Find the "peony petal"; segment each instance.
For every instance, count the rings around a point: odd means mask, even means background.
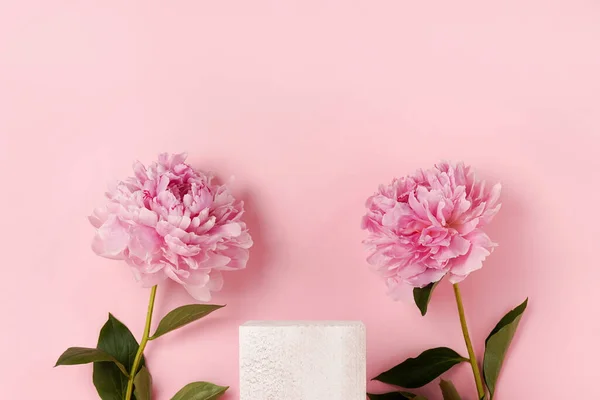
[[[227,237],[236,237],[240,235],[241,233],[241,228],[240,224],[236,223],[227,223],[229,224],[222,225],[216,228],[211,231],[212,234],[221,235]]]
[[[471,246],[471,242],[459,235],[454,235],[451,239],[450,243],[448,247],[443,247],[431,258],[438,260],[443,261],[455,258],[467,254]]]
[[[194,286],[206,286],[209,282],[210,278],[209,271],[205,271],[193,270],[194,271],[189,271],[189,273],[185,279],[183,279],[185,285]]]
[[[452,275],[464,275],[465,276],[476,270],[482,268],[483,262],[488,255],[490,255],[490,251],[482,247],[477,246],[473,246],[469,252],[469,253],[461,257],[455,259],[451,261],[450,271]],[[451,275],[450,280],[453,284],[457,282],[452,282],[452,277]]]
[[[385,266],[392,258],[387,254],[388,250],[387,246],[385,247],[378,247],[373,253],[368,256],[367,261],[370,265],[377,266]]]
[[[420,263],[412,263],[405,266],[405,267],[398,271],[398,277],[405,280],[416,276],[421,274],[427,270],[426,266]]]
[[[418,217],[424,220],[427,220],[428,218],[427,214],[423,205],[416,199],[415,195],[412,191],[409,195],[408,200],[408,204]]]
[[[215,292],[221,290],[224,284],[223,276],[222,276],[221,272],[217,271],[218,270],[214,270],[210,272],[210,279],[208,282],[207,286],[211,292]]]
[[[178,255],[186,257],[194,256],[200,253],[201,249],[198,245],[188,245],[183,242],[178,238],[174,236],[168,235],[164,237],[166,245],[172,252]]]
[[[194,270],[198,269],[199,265],[198,262],[195,257],[181,257],[181,258],[186,265],[192,270]]]
[[[442,226],[446,226],[446,219],[444,214],[444,210],[446,206],[446,204],[443,200],[438,203],[437,208],[436,215],[436,219],[440,222]]]
[[[205,286],[197,285],[199,286],[188,285],[184,285],[185,290],[195,299],[202,302],[206,302],[210,301],[212,297],[211,294],[210,290]]]
[[[145,208],[140,208],[139,213],[138,219],[141,224],[146,225],[150,227],[155,227],[158,222],[158,215],[154,212]]]
[[[500,210],[501,208],[501,204],[497,204],[494,208],[486,210],[482,215],[481,217],[481,221],[482,225],[484,225],[490,222],[493,218]]]
[[[95,228],[100,228],[102,225],[108,218],[110,214],[108,212],[106,208],[95,208],[91,216],[88,217],[89,220]]]
[[[159,192],[156,198],[159,204],[163,206],[168,210],[170,210],[176,206],[178,202],[177,201],[176,197],[171,193],[167,191],[161,191],[163,192]]]
[[[229,257],[230,259],[229,263],[225,266],[218,268],[221,270],[226,271],[244,269],[246,266],[249,259],[249,253],[248,249],[233,246],[231,247],[220,250],[220,254]]]
[[[461,235],[465,235],[470,233],[471,232],[475,229],[476,229],[480,222],[479,218],[475,218],[473,219],[463,223],[456,223],[452,224],[452,227],[458,231]]]
[[[175,228],[170,224],[166,221],[159,221],[156,226],[156,230],[158,234],[162,236],[166,236],[170,234]]]
[[[177,166],[178,165],[184,163],[187,158],[187,153],[184,152],[182,153],[173,154],[170,160],[170,163],[171,167]]]
[[[443,278],[446,273],[444,270],[428,269],[421,274],[417,275],[406,280],[406,282],[412,286],[421,288],[426,286],[431,283],[436,282]]]
[[[408,303],[413,301],[413,291],[414,287],[400,280],[394,279],[387,279],[388,292],[386,293],[395,301],[400,301]]]
[[[147,260],[152,258],[159,250],[164,240],[158,235],[154,229],[144,226],[136,226],[131,231],[131,239],[129,242],[128,247],[130,254],[142,260]]]
[[[118,259],[122,258],[130,239],[130,236],[126,227],[120,222],[116,216],[112,215],[97,231],[93,244],[93,249],[98,255],[109,258]]]
[[[163,270],[167,277],[180,284],[185,285],[185,284],[184,280],[188,278],[190,276],[190,272],[183,270],[174,268],[172,265],[166,265],[164,269]]]
[[[469,275],[458,275],[450,273],[449,272],[449,277],[448,279],[451,284],[456,284],[461,282]]]
[[[130,267],[136,281],[141,283],[142,287],[147,287],[145,288],[151,287],[163,282],[167,277],[163,272],[148,273],[144,273],[135,267]]]
[[[205,265],[211,268],[219,268],[227,266],[231,260],[232,259],[228,257],[223,255],[214,253],[210,253],[207,260],[203,263],[203,267]]]
[[[486,204],[488,208],[491,208],[495,206],[498,201],[500,197],[502,187],[501,183],[496,183],[492,188],[486,200]]]
[[[166,175],[162,175],[160,178],[160,179],[157,186],[156,191],[159,195],[163,192],[165,192],[170,182],[170,180],[168,176]]]
[[[205,223],[199,226],[195,231],[198,234],[203,234],[207,232],[213,228],[215,226],[216,222],[216,217],[212,216],[208,218],[208,219]]]
[[[189,218],[190,217],[185,215],[181,217],[181,222],[180,220],[179,228],[183,229],[184,230],[188,229],[191,223],[191,219]]]
[[[483,247],[487,248],[491,250],[494,247],[496,247],[496,244],[492,242],[488,235],[480,229],[476,229],[464,237],[468,240],[474,245]]]
[[[96,216],[95,215],[91,215],[87,217],[89,221],[95,228],[100,228],[102,225],[104,221],[103,221]]]
[[[411,208],[407,204],[401,203],[396,203],[396,205],[385,213],[382,218],[382,225],[389,228],[393,230],[404,225],[413,219],[414,214]]]
[[[148,180],[148,176],[147,175],[145,166],[144,166],[141,162],[137,161],[133,163],[133,168],[136,179],[142,184]]]

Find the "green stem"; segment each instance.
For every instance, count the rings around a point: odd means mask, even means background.
[[[457,304],[460,321],[463,334],[469,356],[469,360],[473,371],[478,394],[478,399],[485,399],[485,391],[482,383],[481,376],[475,354],[469,334],[460,290],[458,284],[453,284],[454,292]]]
[[[151,289],[150,298],[146,317],[146,321],[144,330],[140,345],[134,359],[131,371],[129,376],[125,400],[131,400],[133,392],[134,380],[136,374],[140,366],[143,355],[144,350],[149,339],[152,317],[155,299],[156,294],[157,286],[153,286]]]

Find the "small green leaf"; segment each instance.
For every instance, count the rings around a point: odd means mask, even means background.
[[[485,350],[483,364],[483,371],[484,379],[490,393],[490,400],[493,399],[497,381],[505,356],[516,331],[521,318],[527,306],[528,298],[524,302],[506,314],[495,327],[485,341]]]
[[[97,348],[113,356],[117,361],[121,363],[130,374],[135,372],[131,371],[134,358],[139,346],[129,329],[110,313],[108,320],[102,328],[99,337]],[[101,399],[104,400],[122,400],[125,396],[128,380],[114,363],[102,362],[95,362],[93,369],[93,382]],[[145,365],[142,357],[141,366]]]
[[[461,400],[461,399],[455,387],[451,381],[448,381],[441,379],[440,384],[440,388],[442,392],[444,400]]]
[[[389,392],[391,393],[379,394],[372,394],[368,393],[367,395],[370,400],[417,400],[422,399],[426,400],[424,397],[415,395],[415,394],[407,392]]]
[[[423,288],[413,288],[413,295],[415,303],[420,311],[422,316],[426,315],[428,307],[433,291],[439,283],[440,281],[431,283]]]
[[[216,399],[223,395],[229,387],[225,387],[216,385],[208,382],[194,382],[185,386],[178,392],[175,395],[171,400],[211,400]]]
[[[155,339],[169,332],[202,318],[216,310],[225,307],[220,305],[200,304],[192,304],[179,307],[171,311],[161,320],[154,334],[150,339],[151,340]]]
[[[65,365],[75,365],[86,364],[94,362],[114,362],[116,365],[127,378],[129,376],[127,371],[124,366],[111,355],[101,350],[93,348],[75,347],[71,347],[66,350],[59,358],[54,366]]]
[[[138,400],[151,400],[152,394],[152,379],[150,374],[148,370],[145,366],[142,366],[139,372],[135,375],[134,380],[134,386],[135,388],[134,393],[137,399]]]
[[[445,347],[440,347],[431,349],[425,351],[415,358],[409,358],[402,363],[381,374],[373,379],[382,382],[406,388],[418,388],[430,382],[455,365],[468,360],[457,353],[453,350]]]

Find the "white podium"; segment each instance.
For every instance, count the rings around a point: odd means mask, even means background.
[[[240,326],[240,400],[364,400],[366,396],[366,359],[365,328],[362,322],[356,321],[252,321]]]

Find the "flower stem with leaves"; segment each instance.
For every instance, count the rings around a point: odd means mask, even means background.
[[[478,395],[478,399],[485,399],[485,391],[483,385],[479,368],[469,333],[464,310],[461,293],[458,284],[453,284],[453,287],[457,305],[461,326],[465,342],[469,356],[469,361],[471,365],[474,377]]]
[[[97,348],[73,347],[66,350],[59,358],[55,365],[73,365],[94,363],[93,380],[99,396],[103,400],[123,399],[128,400],[151,400],[152,392],[152,378],[146,365],[143,353],[148,342],[172,331],[204,317],[223,306],[206,304],[193,304],[181,306],[170,312],[160,321],[153,336],[150,332],[157,288],[155,285],[151,290],[144,331],[139,345],[127,327],[110,314],[108,320],[101,330]],[[217,399],[229,388],[207,382],[194,382],[184,386],[171,400],[190,400]]]
[[[150,331],[155,300],[157,288],[156,285],[151,288],[150,298],[146,318],[145,326],[142,338],[132,366],[132,372],[135,371],[136,375],[141,361],[147,343],[150,335]],[[127,387],[126,395],[124,400],[129,400],[132,398],[134,383],[135,374],[133,372],[129,377]]]
[[[439,347],[426,350],[414,358],[410,358],[373,378],[381,382],[408,389],[419,388],[431,382],[456,365],[465,362],[469,362],[473,371],[479,400],[487,398],[484,383],[488,390],[490,400],[493,400],[500,371],[506,354],[528,303],[527,299],[521,304],[509,312],[501,319],[488,336],[485,342],[485,350],[483,360],[483,381],[468,330],[461,293],[458,284],[453,284],[463,334],[469,357],[465,358],[450,348],[444,347]],[[423,317],[427,312],[428,306],[432,295],[439,282],[434,282],[422,288],[414,288],[413,293],[415,302]],[[419,399],[426,400],[426,398],[410,392],[401,391],[382,394],[367,394],[371,400],[377,400],[386,398],[403,399]],[[441,379],[440,388],[445,400],[461,400],[452,382]]]

